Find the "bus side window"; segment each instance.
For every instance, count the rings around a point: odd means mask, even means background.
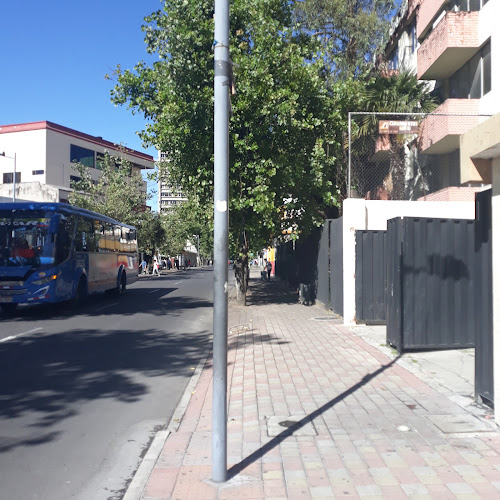
[[[56,263],[61,263],[69,257],[73,235],[74,224],[75,220],[73,216],[67,216],[60,214],[59,225],[57,233],[56,246]]]
[[[121,239],[121,234],[122,234],[121,230],[121,226],[115,225],[114,228],[114,240],[115,244],[114,248],[116,252],[121,252],[125,250],[125,247]]]
[[[136,252],[137,250],[137,236],[136,231],[135,229],[131,229],[129,234],[130,246],[129,251]]]
[[[91,252],[95,252],[95,242],[93,229],[91,220],[81,216],[80,217],[77,228],[75,239],[75,251]]]
[[[104,228],[101,223],[100,221],[94,221],[94,232],[96,251],[100,252],[104,251],[103,244],[103,242],[105,246],[104,233]]]

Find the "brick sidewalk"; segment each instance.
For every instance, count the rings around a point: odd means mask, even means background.
[[[179,428],[168,437],[141,498],[145,500],[265,499],[398,498],[500,498],[500,435],[492,423],[478,419],[428,385],[343,326],[340,321],[319,307],[306,307],[297,303],[297,297],[278,281],[265,282],[252,278],[246,309],[230,303],[228,361],[228,454],[229,480],[223,484],[211,483],[212,364],[210,358],[203,370]],[[451,419],[474,419],[487,431],[474,434],[445,434],[428,418],[436,415]]]

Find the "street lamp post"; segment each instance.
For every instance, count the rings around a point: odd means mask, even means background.
[[[16,154],[15,152],[13,157],[11,157],[6,155],[5,152],[1,152],[0,155],[6,158],[13,159],[14,161],[14,165],[13,184],[13,202],[17,201],[16,200],[16,196],[15,192],[16,186]]]

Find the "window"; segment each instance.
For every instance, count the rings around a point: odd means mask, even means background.
[[[467,99],[476,99],[480,98],[491,91],[491,46],[489,41],[484,47],[453,75],[449,79],[450,95],[451,98]]]
[[[464,12],[479,11],[486,4],[488,0],[452,0],[447,6],[446,10],[457,12]]]
[[[75,251],[91,252],[95,252],[96,250],[94,233],[92,221],[93,220],[80,216],[75,237]]]
[[[96,155],[96,168],[100,170],[102,170],[105,163],[105,156],[103,153],[97,152]]]
[[[77,182],[81,181],[81,178],[77,176],[71,175],[70,176],[70,181]]]
[[[417,43],[418,43],[416,31],[416,18],[412,23],[410,29],[409,35],[410,41],[410,45],[411,53],[415,52],[417,48]]]
[[[88,167],[95,168],[95,162],[94,151],[72,144],[70,148],[70,161],[80,163]]]
[[[3,173],[3,183],[6,184],[12,184],[14,180],[14,174],[13,172]],[[21,172],[16,172],[15,179],[16,184],[21,182]]]
[[[33,170],[32,173],[32,175],[42,175],[44,174],[44,170]]]
[[[391,70],[395,70],[399,69],[399,67],[398,48],[396,47],[389,57],[389,69]]]

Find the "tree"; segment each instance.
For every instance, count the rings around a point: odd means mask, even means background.
[[[296,8],[295,13],[300,23],[302,30],[319,38],[323,46],[323,54],[335,79],[345,79],[359,76],[366,73],[371,69],[373,60],[383,38],[389,28],[388,18],[391,14],[395,6],[394,0],[305,0],[296,2]]]
[[[379,73],[371,80],[367,84],[361,93],[361,103],[363,111],[374,112],[394,113],[394,116],[383,116],[388,120],[400,120],[398,113],[430,113],[438,106],[431,93],[428,82],[418,80],[415,74],[409,70],[402,70],[388,74],[384,72]],[[409,138],[404,135],[390,135],[390,161],[388,175],[391,179],[392,188],[390,193],[391,199],[403,199],[405,195],[405,156],[404,147]],[[377,131],[379,115],[363,115],[363,120],[356,136],[362,138]]]
[[[239,253],[241,264],[237,281],[244,301],[248,252],[258,250],[273,237],[280,236],[282,229],[292,225],[304,234],[321,223],[338,201],[338,189],[332,180],[335,176],[335,151],[341,146],[339,130],[345,126],[345,117],[338,117],[334,95],[326,87],[324,61],[318,54],[321,48],[316,38],[297,30],[292,18],[293,3],[286,0],[234,0],[231,11],[231,49],[237,92],[232,98],[232,114],[230,124],[230,229],[231,253]],[[170,181],[197,195],[200,205],[208,207],[212,204],[213,188],[213,1],[165,0],[163,9],[146,18],[145,34],[148,51],[158,55],[159,60],[150,68],[142,61],[132,71],[119,68],[113,73],[118,82],[111,95],[114,104],[127,104],[132,111],[142,113],[150,122],[141,135],[143,141],[167,153]]]
[[[211,207],[201,206],[196,198],[192,197],[187,200],[178,204],[161,216],[161,222],[166,234],[165,243],[161,250],[166,254],[173,255],[178,255],[184,250],[187,240],[193,241],[194,238],[199,246],[200,255],[212,258],[213,250],[213,217]]]
[[[105,152],[103,160],[99,166],[101,174],[97,182],[93,181],[89,168],[79,163],[73,163],[73,168],[78,171],[80,180],[71,182],[71,186],[74,191],[69,196],[69,202],[73,205],[108,216],[123,223],[137,226],[139,248],[141,252],[149,248],[151,252],[160,245],[164,236],[161,225],[155,225],[156,216],[143,210],[149,197],[144,188],[144,181],[139,173],[133,174],[131,163],[124,157],[114,157]]]

